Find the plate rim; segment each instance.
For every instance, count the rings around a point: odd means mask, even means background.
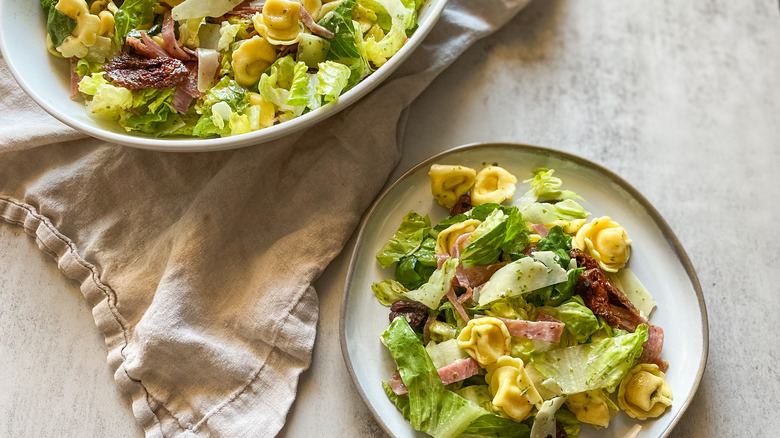
[[[663,431],[658,438],[666,438],[678,423],[694,399],[706,368],[709,349],[709,326],[704,295],[694,267],[681,243],[671,228],[655,207],[635,188],[616,173],[597,163],[574,154],[546,147],[510,142],[475,142],[457,146],[435,154],[423,160],[406,171],[378,195],[362,217],[351,256],[345,280],[340,315],[339,332],[341,352],[353,385],[357,390],[363,402],[383,430],[390,436],[396,436],[391,430],[370,402],[364,390],[358,383],[352,361],[348,353],[345,330],[346,320],[346,311],[349,300],[349,286],[353,279],[358,251],[363,243],[367,226],[382,203],[396,187],[422,168],[429,167],[432,163],[456,152],[493,148],[505,148],[521,150],[532,153],[551,155],[601,173],[624,190],[640,204],[663,233],[667,242],[681,263],[696,294],[702,323],[702,351],[700,364],[695,377],[690,395],[681,407],[677,415]]]

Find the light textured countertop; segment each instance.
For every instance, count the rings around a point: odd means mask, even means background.
[[[780,323],[776,228],[772,219],[780,216],[780,11],[776,0],[737,2],[696,0],[684,2],[536,1],[500,31],[470,49],[416,101],[409,112],[403,159],[392,178],[433,154],[464,143],[506,141],[545,146],[580,155],[618,173],[651,201],[676,233],[698,273],[707,304],[710,338],[709,361],[697,394],[672,437],[754,437],[780,430],[776,408],[780,403],[780,342],[775,336]],[[0,437],[143,437],[132,415],[128,399],[118,392],[107,364],[105,346],[77,284],[70,282],[19,228],[0,227]],[[342,290],[354,239],[317,282],[321,313],[312,366],[301,378],[298,399],[280,436],[380,437],[384,434],[358,396],[345,367],[338,342]]]

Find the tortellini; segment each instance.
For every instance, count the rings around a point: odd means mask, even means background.
[[[299,18],[301,3],[293,0],[268,0],[263,5],[262,12],[254,15],[252,21],[256,30],[268,40],[271,44],[278,45],[291,45],[298,42],[300,33],[303,31],[303,25]]]
[[[468,220],[458,223],[452,225],[440,232],[437,238],[435,249],[436,254],[448,254],[458,238],[465,234],[473,232],[481,223],[481,221],[474,219],[468,219]]]
[[[465,351],[483,367],[496,362],[499,357],[509,354],[510,350],[510,341],[511,337],[506,326],[500,319],[492,317],[484,317],[471,319],[459,334],[457,339],[459,348]]]
[[[254,36],[250,39],[245,41],[233,52],[232,56],[231,65],[234,71],[236,83],[245,87],[250,87],[258,82],[264,72],[276,59],[276,50],[268,41],[259,36]]]
[[[320,13],[322,8],[323,4],[322,0],[302,0],[302,5],[315,21],[319,21],[321,17]]]
[[[597,389],[570,395],[566,400],[566,404],[569,410],[573,413],[579,421],[601,427],[608,427],[610,420],[618,413],[618,408],[614,404],[604,393],[602,389]]]
[[[101,18],[97,15],[91,14],[85,0],[60,0],[55,6],[58,11],[76,21],[72,34],[66,37],[60,46],[56,48],[61,55],[67,58],[75,56],[81,58],[86,57],[89,52],[91,47],[97,43],[101,26]]]
[[[476,177],[476,170],[463,166],[433,164],[428,172],[431,180],[431,190],[434,197],[439,204],[447,208],[452,208],[464,194],[468,193],[475,181]]]
[[[486,380],[493,396],[492,405],[509,417],[517,421],[521,421],[528,417],[534,407],[540,408],[543,401],[527,374],[522,359],[507,356],[503,356],[498,358],[494,364],[487,366]]]
[[[616,222],[605,216],[594,220],[580,228],[573,241],[574,246],[588,252],[599,264],[604,271],[613,273],[625,266],[630,256],[631,241],[628,237],[625,229]]]
[[[618,404],[630,417],[644,420],[660,416],[672,402],[672,392],[664,374],[656,364],[642,364],[637,365],[628,372],[619,385],[618,396]]]
[[[507,200],[512,200],[516,189],[517,178],[506,170],[497,166],[487,166],[476,175],[474,186],[471,192],[471,197],[472,205],[476,206],[488,203],[495,203],[499,204]]]

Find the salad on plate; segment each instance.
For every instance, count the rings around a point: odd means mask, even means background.
[[[496,163],[478,170],[464,166],[433,164],[429,170],[432,196],[450,213],[438,224],[412,210],[405,216],[397,230],[376,254],[377,263],[393,272],[392,277],[375,283],[371,287],[379,303],[389,308],[390,326],[379,336],[397,365],[397,371],[382,383],[386,395],[415,429],[436,437],[473,436],[518,437],[577,437],[583,427],[606,428],[620,412],[641,421],[661,416],[672,403],[672,393],[664,373],[670,365],[661,358],[664,330],[648,321],[657,304],[629,267],[632,243],[627,230],[609,216],[593,217],[583,206],[583,200],[576,192],[565,189],[553,169],[538,168],[521,183],[529,185],[521,196],[515,196],[518,179]],[[630,437],[642,428],[640,421],[632,427]]]
[[[221,137],[246,133],[282,123],[332,103],[395,55],[417,28],[417,17],[424,0],[44,0],[40,0],[46,21],[48,51],[54,56],[70,59],[72,99],[83,98],[89,115],[114,121],[127,131],[157,136]]]

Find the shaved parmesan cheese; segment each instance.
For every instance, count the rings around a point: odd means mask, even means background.
[[[609,280],[623,292],[628,300],[639,310],[641,316],[648,319],[656,306],[656,302],[633,272],[628,268],[624,268],[615,273],[606,273]]]
[[[172,18],[177,21],[180,20],[207,17],[219,17],[229,12],[242,2],[242,0],[186,0],[181,3],[172,9]]]

